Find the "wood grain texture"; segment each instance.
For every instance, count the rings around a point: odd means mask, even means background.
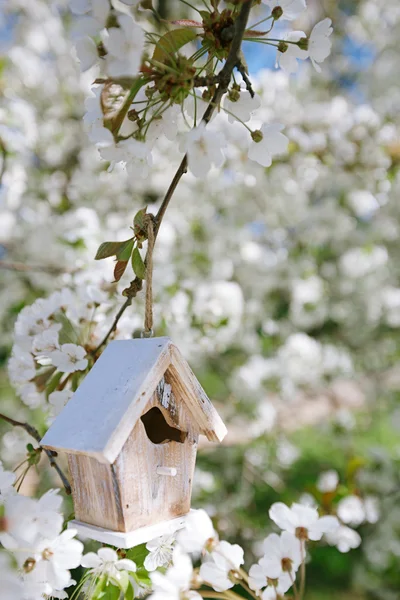
[[[68,461],[72,484],[73,497],[76,519],[83,522],[117,531],[125,531],[125,524],[122,508],[118,500],[119,496],[118,481],[113,477],[112,466],[103,464],[91,457],[70,455]]]
[[[168,369],[169,382],[163,392],[162,405],[168,405],[169,385],[173,385],[177,403],[183,402],[200,430],[210,441],[220,441],[226,436],[226,427],[187,363],[168,337],[134,340],[114,341],[110,343],[63,411],[57,418],[44,437],[41,443],[44,448],[71,454],[91,456],[104,463],[113,464],[121,452],[161,379]]]
[[[227,430],[222,420],[195,376],[189,365],[185,360],[176,346],[171,345],[171,363],[168,371],[170,376],[170,381],[173,386],[176,395],[177,401],[185,403],[193,418],[196,422],[202,434],[206,436],[208,440],[221,442],[227,434]]]
[[[176,402],[173,385],[168,382],[168,371],[143,411],[143,415],[154,407],[159,407],[168,424],[187,433],[186,440],[182,443],[173,441],[154,445],[147,436],[143,422],[139,419],[115,464],[115,468],[121,491],[121,501],[125,524],[125,531],[131,531],[137,528],[152,525],[187,514],[189,510],[198,439],[198,427],[184,404]],[[167,477],[156,472],[159,467],[176,468],[177,472],[174,477]]]

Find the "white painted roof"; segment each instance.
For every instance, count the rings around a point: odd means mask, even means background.
[[[226,428],[207,396],[179,351],[167,337],[112,341],[106,348],[64,409],[46,433],[41,443],[43,447],[72,454],[80,454],[92,456],[101,462],[114,463],[157,386],[168,368],[179,390],[177,401],[182,399],[198,425],[199,431],[212,441],[220,441],[226,436]]]

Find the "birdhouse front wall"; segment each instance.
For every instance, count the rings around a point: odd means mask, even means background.
[[[129,532],[141,527],[154,524],[187,514],[190,509],[191,494],[199,433],[199,429],[179,394],[175,394],[173,382],[167,371],[154,392],[124,445],[120,454],[113,465],[102,464],[94,458],[83,455],[68,455],[72,485],[76,519],[81,522],[118,532]]]
[[[151,525],[189,513],[199,432],[198,427],[181,398],[175,395],[174,390],[170,383],[167,371],[135,426],[115,464],[115,472],[120,485],[121,504],[124,517],[125,531],[131,531],[139,527]],[[168,426],[172,427],[173,431],[162,433],[164,418]],[[163,435],[171,436],[173,441],[162,441]],[[151,438],[156,439],[157,444]]]

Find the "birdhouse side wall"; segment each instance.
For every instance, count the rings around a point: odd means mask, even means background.
[[[76,520],[103,528],[118,531],[125,531],[124,517],[120,499],[120,493],[116,476],[114,466],[101,463],[94,458],[83,455],[69,455],[68,460],[71,479]]]
[[[192,486],[195,464],[199,431],[191,416],[181,401],[175,397],[173,390],[168,382],[168,371],[143,411],[142,416],[156,406],[161,412],[170,426],[187,433],[184,443],[174,441],[158,444],[151,442],[140,418],[115,464],[115,469],[121,492],[121,503],[127,532],[137,528],[150,525],[187,514],[190,509]],[[157,473],[158,467],[176,468],[176,476]]]

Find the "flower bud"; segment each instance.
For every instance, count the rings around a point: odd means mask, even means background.
[[[23,569],[25,573],[31,573],[35,567],[36,563],[35,559],[33,558],[28,558],[25,562],[23,566]]]
[[[278,45],[278,51],[282,53],[285,53],[288,49],[288,44],[285,42],[284,41],[280,41]]]
[[[282,17],[283,13],[283,11],[282,7],[278,6],[276,6],[272,11],[272,13],[271,14],[274,20],[277,20]]]
[[[254,142],[258,143],[262,141],[263,137],[263,134],[261,130],[256,130],[251,133],[251,136]]]
[[[302,50],[303,50],[307,51],[309,46],[309,41],[307,37],[302,37],[297,43],[298,47]]]
[[[239,91],[235,89],[231,89],[228,93],[228,99],[232,102],[237,102],[240,98],[240,93]]]

